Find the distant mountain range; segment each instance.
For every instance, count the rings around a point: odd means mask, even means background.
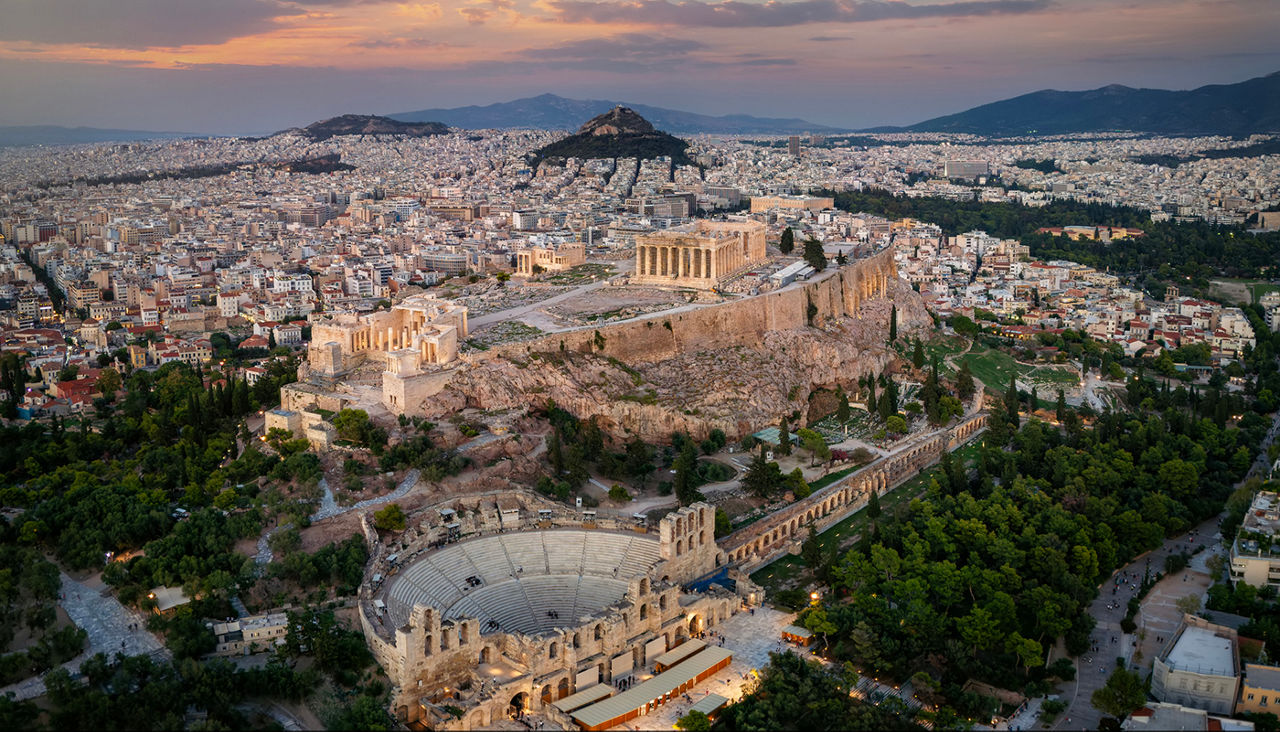
[[[200,137],[189,133],[110,129],[86,127],[67,127],[52,125],[38,125],[34,126],[0,126],[0,147],[13,146],[76,144],[118,141],[123,142],[165,138]]]
[[[746,115],[713,116],[644,105],[605,100],[583,100],[569,99],[550,94],[482,106],[470,106],[446,109],[430,109],[392,114],[391,118],[408,122],[435,121],[465,129],[509,129],[513,128],[556,129],[576,129],[583,119],[600,115],[620,106],[632,109],[658,128],[674,133],[747,134],[829,133],[848,130],[820,125],[797,118],[763,118]]]
[[[354,135],[401,135],[409,137],[419,137],[446,134],[450,131],[446,125],[433,121],[406,122],[382,116],[346,114],[313,123],[303,128],[290,129],[277,134],[295,133],[304,135],[318,142],[335,136]]]
[[[1272,74],[1229,85],[1210,85],[1187,91],[1139,89],[1116,85],[1080,92],[1044,90],[976,107],[960,113],[936,118],[903,128],[876,128],[867,131],[898,131],[964,133],[992,136],[1044,135],[1114,131],[1128,131],[1175,135],[1247,135],[1255,133],[1280,132],[1280,71]]]
[[[666,156],[671,158],[676,165],[692,164],[686,153],[689,143],[657,129],[649,122],[630,108],[618,106],[584,123],[577,133],[550,144],[532,154],[538,160],[553,158],[626,158],[649,159]]]

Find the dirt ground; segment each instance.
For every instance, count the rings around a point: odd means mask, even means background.
[[[55,605],[56,615],[56,620],[52,627],[46,628],[33,633],[25,623],[19,625],[15,630],[15,635],[7,648],[3,649],[4,654],[27,650],[33,646],[42,638],[65,627],[75,625],[60,605]]]

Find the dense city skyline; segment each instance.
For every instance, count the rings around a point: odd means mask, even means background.
[[[70,0],[30,3],[9,1],[0,35],[0,91],[24,103],[6,105],[0,124],[57,124],[229,134],[264,133],[346,112],[381,113],[498,102],[549,92],[572,98],[607,98],[705,113],[803,117],[815,123],[846,127],[910,123],[1038,89],[1085,89],[1111,84],[1172,89],[1241,81],[1280,69],[1274,38],[1280,27],[1280,7],[1267,0],[1134,0],[1123,5],[1092,0],[997,0],[934,2],[860,2],[841,0],[760,3],[645,0],[610,2],[479,0],[428,3],[373,0],[235,0],[213,4],[186,0],[126,0],[83,9]]]

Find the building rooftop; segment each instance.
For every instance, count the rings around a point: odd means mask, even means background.
[[[1246,664],[1247,685],[1258,688],[1273,689],[1280,690],[1280,667],[1254,664]]]
[[[1184,629],[1165,659],[1168,664],[1176,669],[1208,674],[1227,676],[1235,676],[1237,672],[1235,667],[1234,652],[1231,639],[1217,634],[1210,630],[1192,626]]]

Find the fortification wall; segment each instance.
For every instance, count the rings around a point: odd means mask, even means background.
[[[812,321],[855,315],[865,300],[887,295],[893,279],[897,276],[891,249],[820,274],[809,280],[770,293],[715,305],[655,314],[650,317],[597,328],[585,327],[519,343],[495,347],[485,352],[463,356],[469,361],[477,362],[496,357],[525,358],[529,353],[563,350],[596,353],[630,363],[661,361],[682,353],[759,344],[766,332],[804,327],[810,323],[810,305],[814,308]]]

